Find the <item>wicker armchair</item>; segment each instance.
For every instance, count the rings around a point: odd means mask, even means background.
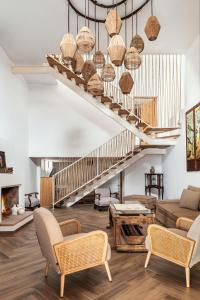
[[[36,229],[36,232],[42,253],[46,260],[45,275],[47,278],[49,266],[50,264],[58,274],[60,274],[61,279],[60,288],[60,296],[63,297],[64,291],[65,276],[72,273],[101,265],[105,265],[109,281],[112,281],[108,263],[111,256],[111,251],[108,242],[108,238],[106,233],[102,231],[95,231],[88,233],[80,233],[81,226],[78,220],[69,220],[59,223],[57,221],[51,212],[44,208],[39,208],[34,211],[34,221]]]
[[[190,288],[190,269],[192,266],[200,261],[200,215],[194,221],[186,218],[179,218],[176,223],[176,229],[168,229],[158,225],[153,224],[148,227],[148,235],[146,239],[146,247],[148,250],[148,252],[145,264],[145,268],[147,268],[151,255],[153,254],[167,260],[179,265],[185,268],[186,278],[186,286]]]

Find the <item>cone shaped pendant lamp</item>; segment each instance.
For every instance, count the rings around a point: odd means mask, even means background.
[[[144,30],[148,39],[151,41],[155,41],[157,38],[159,34],[161,27],[159,22],[156,16],[153,16],[153,0],[151,0],[151,15],[148,20],[147,22]]]
[[[123,39],[120,35],[114,35],[111,40],[109,45],[108,50],[109,55],[112,62],[115,66],[121,66],[123,62],[124,57],[126,50],[126,48]]]
[[[95,53],[93,57],[93,61],[97,69],[98,68],[103,68],[103,67],[105,63],[105,58],[103,53],[99,50],[100,46],[100,41],[99,30],[100,32],[99,26],[99,22],[98,25],[98,39],[97,36],[97,31],[96,14],[96,3],[95,5],[95,13],[94,11],[95,15],[95,36],[98,42],[98,48],[96,47],[97,43],[96,41],[95,46]]]
[[[87,85],[87,89],[92,95],[97,96],[101,96],[103,94],[104,90],[104,85],[102,80],[98,74],[96,72],[89,80]]]
[[[144,50],[144,42],[142,38],[138,33],[138,14],[136,14],[136,34],[137,35],[133,36],[133,16],[132,19],[132,35],[133,37],[131,41],[130,47],[133,47],[138,50],[139,54],[140,53]]]
[[[124,61],[124,66],[125,64],[126,69],[130,70],[134,70],[139,68],[141,64],[141,58],[139,54],[139,53],[136,48],[132,47],[128,49],[126,53]]]
[[[111,37],[112,37],[120,32],[122,24],[122,21],[116,9],[111,9],[107,15],[105,25],[107,31],[110,36]]]

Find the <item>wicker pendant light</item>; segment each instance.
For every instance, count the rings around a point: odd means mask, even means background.
[[[96,69],[93,61],[91,60],[86,60],[83,66],[82,73],[83,78],[86,80],[87,83],[91,77],[96,73]]]
[[[77,46],[81,53],[87,53],[91,52],[94,47],[95,43],[95,40],[91,30],[87,27],[85,25],[80,31],[77,36],[76,39]]]
[[[110,64],[105,64],[102,70],[101,75],[101,79],[105,82],[112,82],[115,78],[116,76],[115,71],[112,65]]]
[[[105,26],[107,31],[110,36],[111,37],[112,37],[120,32],[122,24],[122,21],[116,9],[111,9],[108,14],[106,18]]]
[[[131,91],[133,87],[134,83],[133,79],[130,73],[128,72],[123,72],[119,81],[119,85],[121,90],[123,94],[129,94]]]
[[[159,34],[161,27],[159,22],[156,16],[153,16],[153,0],[151,0],[151,18],[150,16],[147,22],[144,30],[148,39],[151,41],[152,41],[156,40]]]
[[[132,40],[130,46],[131,47],[133,47],[137,49],[140,54],[144,49],[144,42],[141,36],[137,34],[132,38]]]
[[[103,82],[100,77],[96,72],[90,79],[88,82],[87,87],[88,93],[89,91],[92,95],[97,96],[101,96],[103,94],[104,90],[104,86]]]
[[[62,58],[65,63],[68,63],[72,61],[74,57],[74,55],[76,51],[76,43],[72,34],[68,33],[64,35],[60,45],[61,52],[62,54]]]
[[[123,61],[126,50],[126,48],[123,39],[120,35],[114,35],[111,40],[109,45],[108,50],[109,55],[112,62],[115,66],[121,66]]]
[[[76,50],[72,64],[72,68],[75,73],[75,74],[80,75],[82,72],[83,67],[84,63],[84,60],[81,54],[77,51]]]
[[[103,54],[99,49],[98,51],[96,51],[93,57],[93,61],[96,66],[96,68],[102,68],[104,66],[105,62],[105,58]]]
[[[140,67],[141,63],[141,59],[138,50],[133,47],[132,47],[128,49],[126,53],[124,61],[124,66],[125,64],[126,69],[131,70],[138,69]]]

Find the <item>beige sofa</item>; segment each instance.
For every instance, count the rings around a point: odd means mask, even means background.
[[[185,208],[180,207],[180,199],[177,199],[173,200],[162,200],[157,202],[156,207],[156,220],[163,225],[169,228],[175,228],[177,219],[181,217],[185,217],[193,220],[200,214],[200,210],[193,210]],[[196,191],[200,192],[200,188],[195,187],[191,186],[188,186],[188,189],[191,189],[192,191]]]

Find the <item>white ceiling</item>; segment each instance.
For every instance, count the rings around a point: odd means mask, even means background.
[[[59,44],[62,37],[67,28],[67,0],[8,0],[1,1],[0,18],[0,44],[5,50],[13,62],[17,64],[39,64],[45,61],[45,54],[59,52]],[[199,0],[154,0],[154,11],[160,21],[162,28],[157,42],[148,42],[144,32],[144,25],[150,13],[150,7],[148,4],[139,15],[139,32],[143,37],[145,41],[145,53],[184,53],[196,37],[199,31]],[[101,27],[101,35],[106,37],[101,39],[100,46],[105,52],[107,40],[103,24]],[[71,30],[75,36],[76,33],[76,15],[72,12],[70,13],[72,23]],[[72,0],[78,8],[79,7],[84,13],[84,0]],[[129,35],[127,40],[130,40],[132,35],[131,22],[128,22]],[[145,0],[134,0],[135,7]],[[102,16],[105,14],[102,9],[97,13]],[[79,27],[83,25],[84,21],[83,18],[80,22]],[[120,12],[121,15],[124,14],[124,7]],[[102,2],[106,3],[109,1],[103,0],[98,0]],[[124,28],[122,28],[121,34],[124,35]]]

